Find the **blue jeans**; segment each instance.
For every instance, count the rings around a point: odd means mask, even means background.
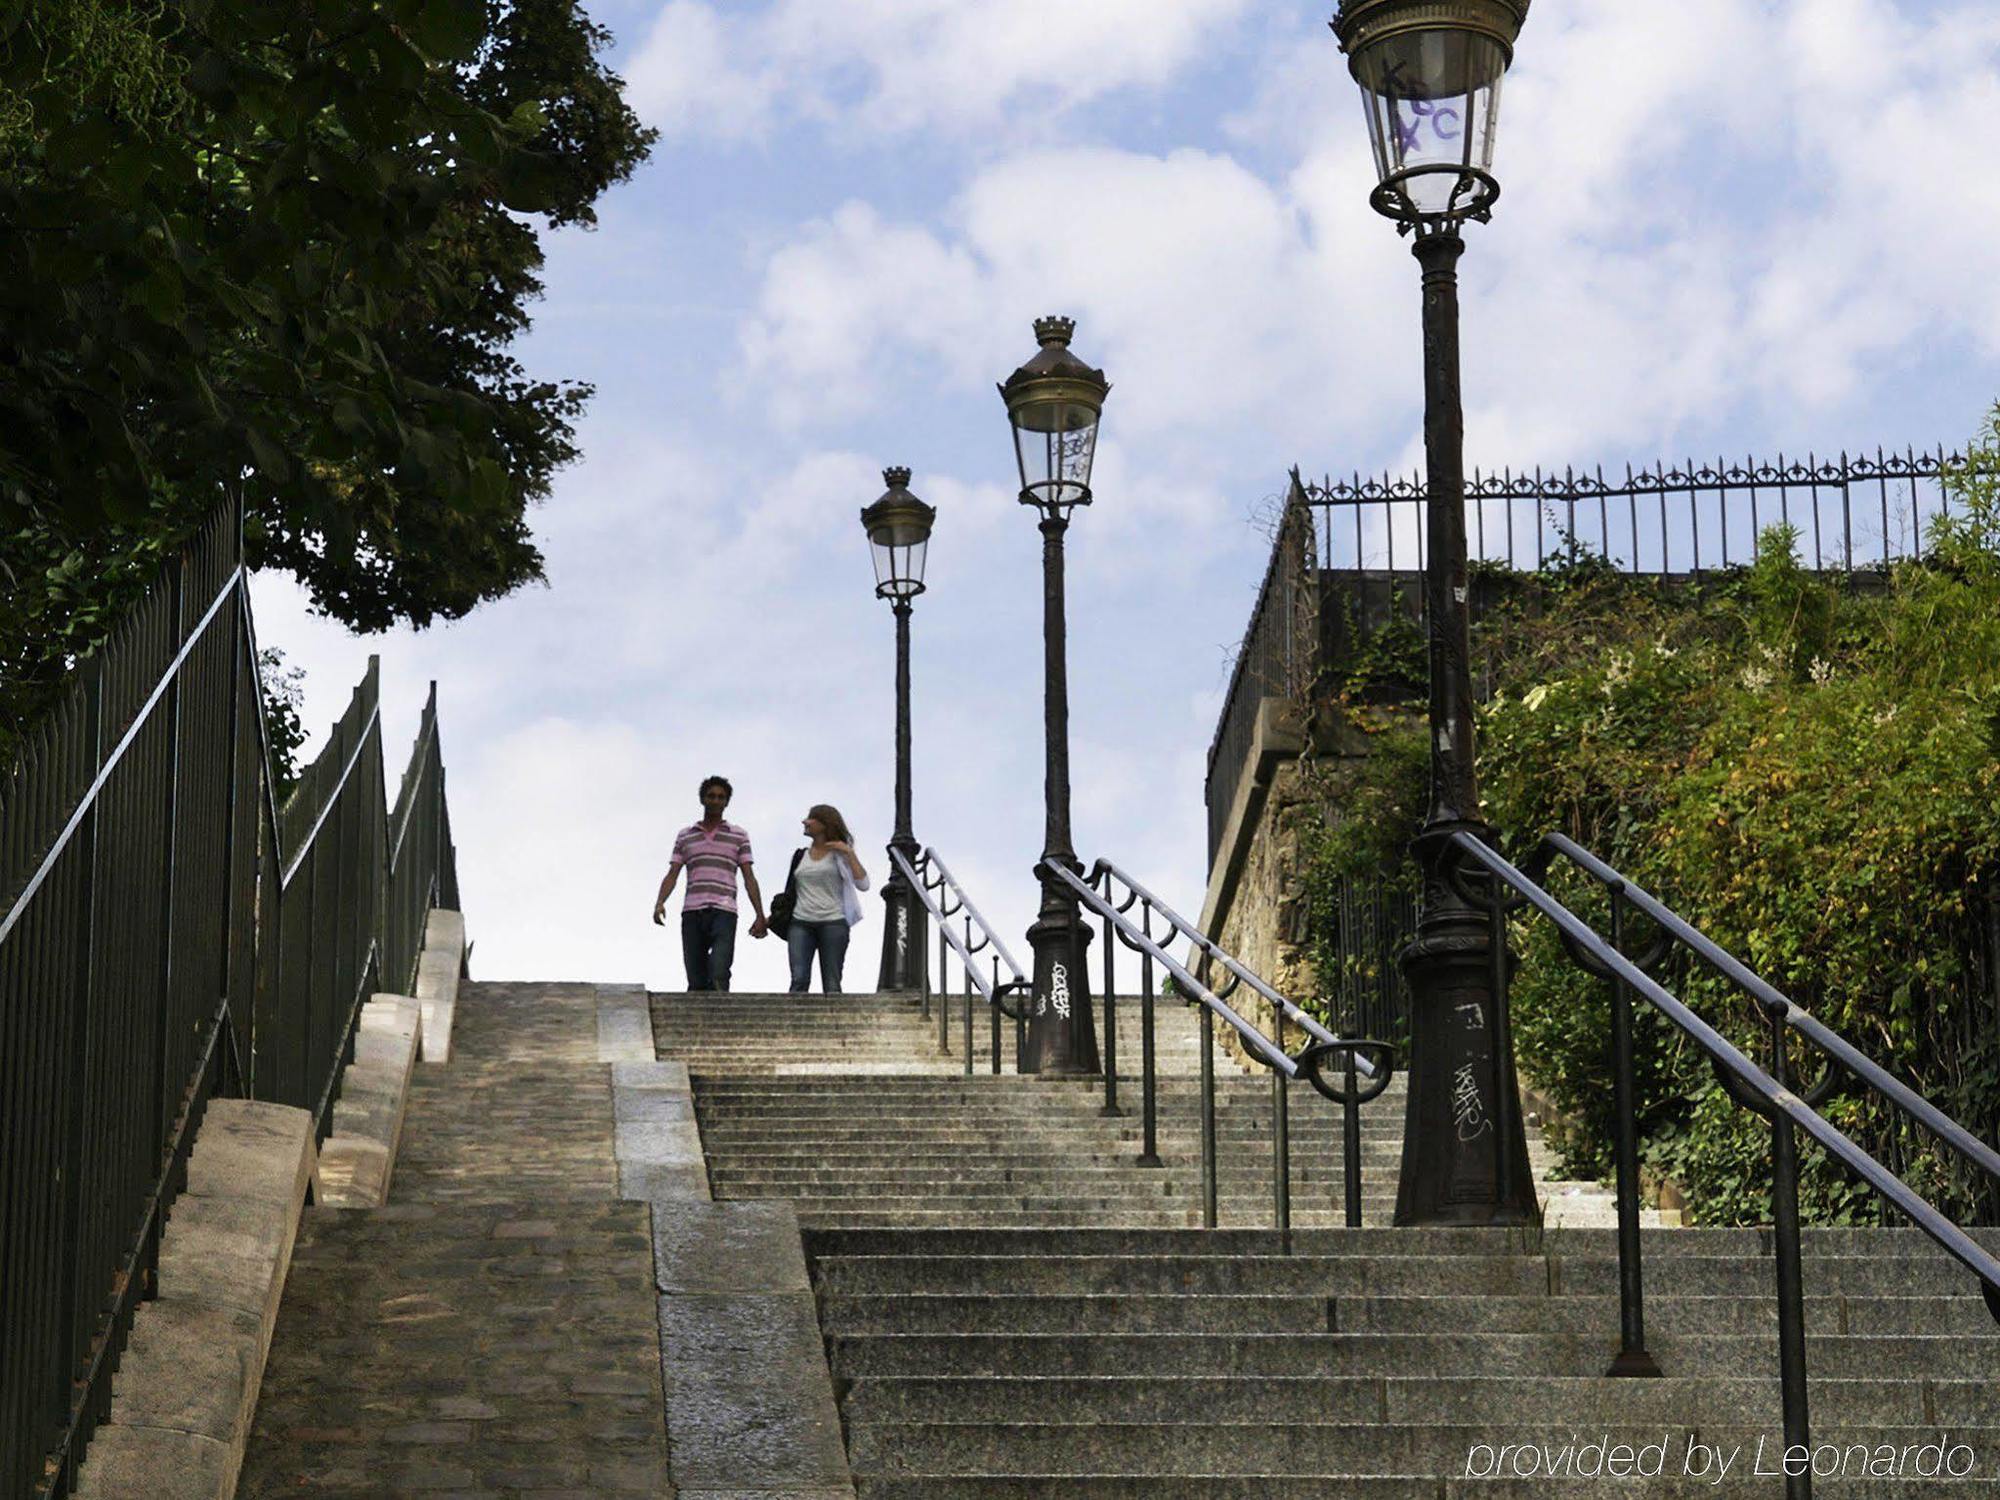
[[[792,993],[804,993],[809,989],[814,951],[818,951],[823,992],[829,994],[841,994],[841,979],[850,933],[848,923],[843,919],[820,922],[801,921],[794,918],[790,925],[787,938]]]
[[[690,911],[684,909],[682,916],[682,939],[688,992],[729,991],[737,920],[736,913],[716,908],[703,908]]]

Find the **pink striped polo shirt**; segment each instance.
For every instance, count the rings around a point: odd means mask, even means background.
[[[752,865],[752,851],[746,831],[723,820],[712,830],[699,823],[683,829],[676,837],[671,860],[673,867],[686,867],[687,881],[683,911],[715,909],[736,913],[736,869]]]

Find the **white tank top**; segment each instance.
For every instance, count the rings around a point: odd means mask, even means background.
[[[808,851],[800,860],[796,870],[794,920],[812,922],[845,921],[841,878],[837,863],[843,856],[830,852],[817,862]]]

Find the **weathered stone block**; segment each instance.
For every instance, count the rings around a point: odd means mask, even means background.
[[[195,1433],[170,1429],[112,1425],[100,1429],[92,1442],[75,1494],[77,1500],[129,1500],[142,1496],[149,1500],[227,1500],[233,1493],[240,1460],[228,1445]]]

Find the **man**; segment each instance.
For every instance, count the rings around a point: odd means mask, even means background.
[[[681,923],[688,992],[728,992],[736,929],[736,875],[739,868],[755,917],[749,929],[752,938],[762,938],[768,930],[761,895],[752,867],[752,855],[747,833],[721,817],[734,792],[727,778],[710,775],[699,786],[703,820],[680,831],[675,840],[670,866],[660,887],[653,914],[654,923],[664,925],[666,904],[683,867],[689,871]]]

